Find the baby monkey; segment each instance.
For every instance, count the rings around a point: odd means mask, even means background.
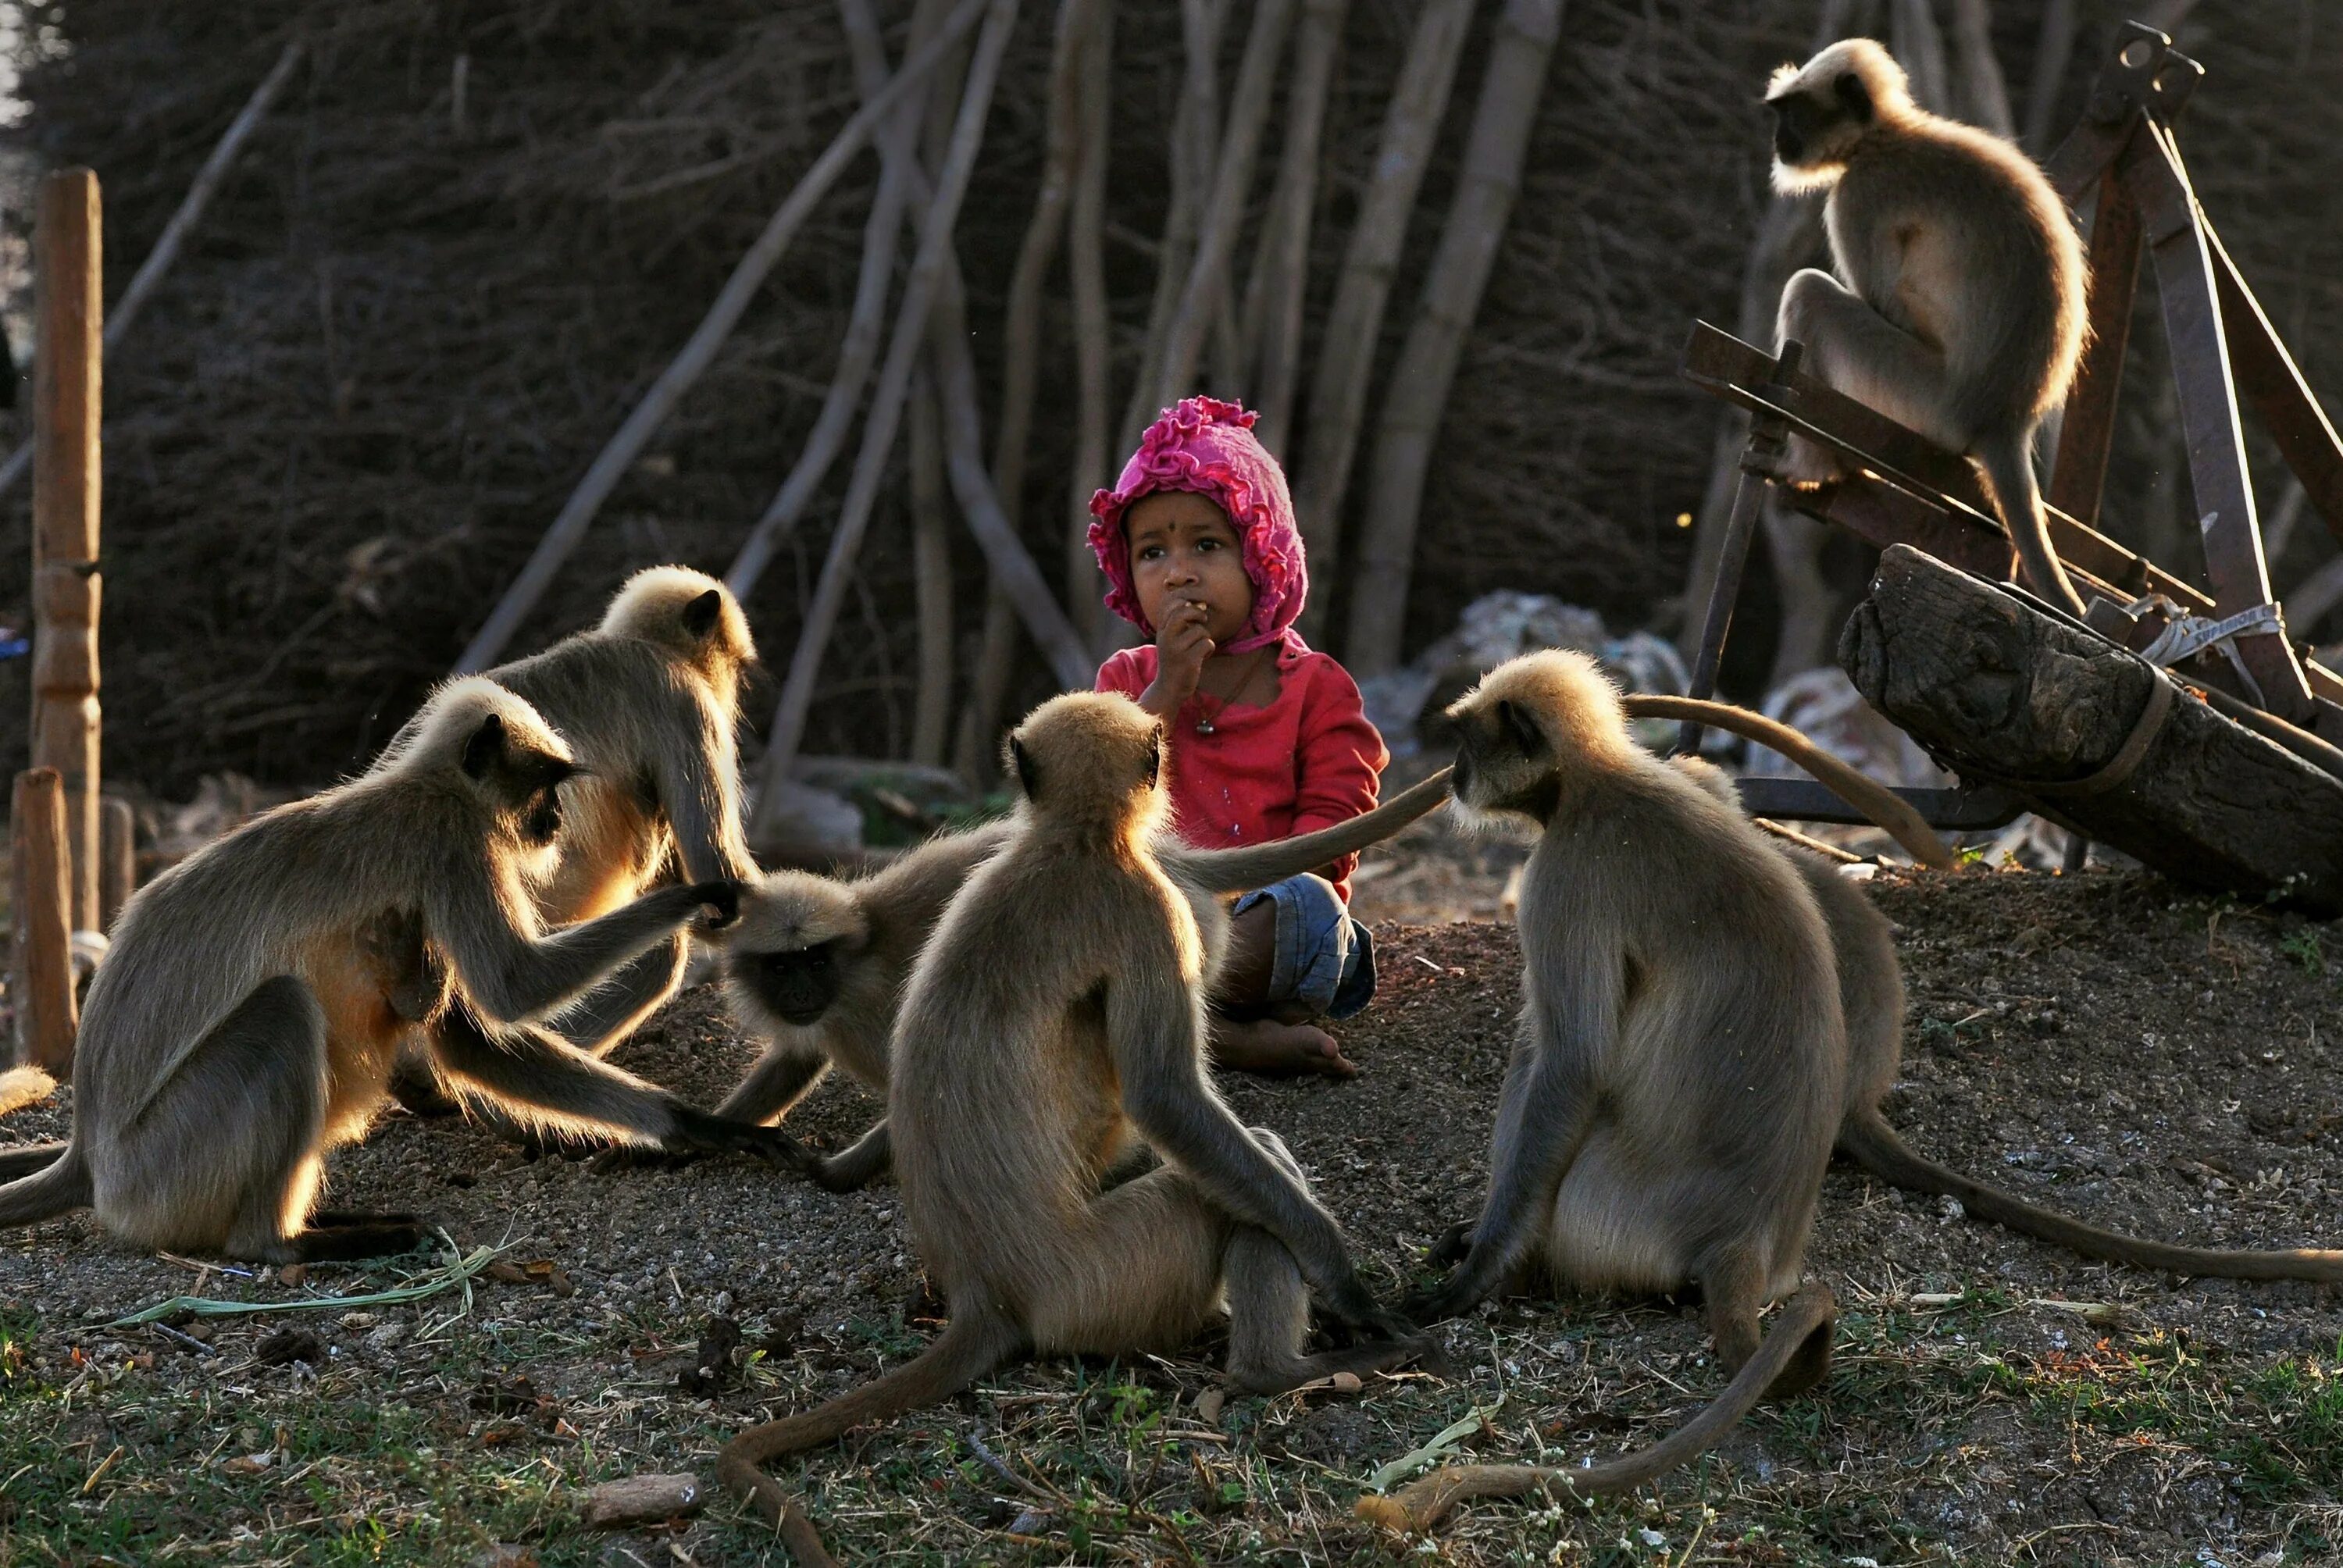
[[[383,1100],[396,1053],[413,1022],[425,1020],[437,1067],[466,1093],[533,1125],[594,1130],[653,1141],[797,1156],[793,1144],[772,1130],[727,1125],[530,1026],[704,912],[712,925],[733,918],[739,889],[729,880],[666,888],[582,925],[541,932],[529,890],[558,862],[563,788],[578,769],[567,746],[525,701],[484,678],[444,686],[398,742],[361,778],[267,813],[166,871],[128,901],[87,997],[75,1063],[74,1134],[63,1147],[0,1158],[0,1169],[42,1168],[0,1189],[0,1224],[25,1224],[89,1205],[107,1230],[134,1243],[281,1263],[394,1253],[421,1242],[416,1216],[317,1210],[325,1150],[361,1136]]]
[[[1776,341],[1802,341],[1807,367],[1825,383],[1979,464],[2029,587],[2079,617],[2085,608],[2051,546],[2030,450],[2039,424],[2069,393],[2087,337],[2086,266],[2080,241],[2058,196],[2040,169],[2013,145],[1985,131],[1932,115],[1913,103],[1905,72],[1878,43],[1860,38],[1834,43],[1805,65],[1778,69],[1765,96],[1775,119],[1774,186],[1785,194],[1827,189],[1825,217],[1835,276],[1809,267],[1792,276],[1780,299]],[[1835,477],[1835,458],[1794,437],[1785,479],[1814,482]]]
[[[778,1121],[835,1064],[870,1090],[886,1091],[888,1044],[910,968],[947,905],[973,871],[1011,839],[1012,826],[1003,821],[930,839],[870,877],[840,880],[800,871],[769,872],[749,885],[723,965],[735,1013],[772,1043],[717,1114],[748,1122]],[[1208,897],[1236,893],[1321,868],[1383,839],[1446,801],[1448,771],[1444,769],[1368,812],[1310,834],[1244,847],[1199,849],[1167,838],[1155,849],[1163,872],[1192,893]],[[860,1187],[886,1171],[889,1154],[883,1119],[854,1144],[815,1163],[814,1180],[833,1191]]]
[[[1022,798],[1009,839],[952,900],[910,976],[894,1035],[889,1103],[897,1174],[917,1250],[950,1306],[945,1332],[913,1361],[820,1408],[744,1432],[722,1451],[719,1473],[785,1531],[810,1533],[763,1463],[834,1439],[851,1427],[942,1399],[1016,1354],[1165,1352],[1189,1342],[1226,1303],[1231,1377],[1246,1389],[1277,1392],[1338,1372],[1387,1369],[1417,1352],[1407,1327],[1378,1305],[1354,1271],[1342,1231],[1274,1136],[1242,1125],[1216,1093],[1203,1068],[1204,985],[1228,923],[1217,902],[1177,883],[1158,859],[1167,831],[1161,725],[1121,696],[1080,692],[1051,699],[1019,726],[1010,746]],[[1314,1355],[1302,1350],[1312,1297],[1336,1322],[1381,1338]],[[1110,1190],[1103,1177],[1134,1133],[1164,1158],[1161,1168]]]
[[[1483,1465],[1443,1471],[1390,1498],[1363,1498],[1360,1512],[1393,1527],[1424,1529],[1464,1496],[1513,1495],[1542,1487],[1588,1496],[1630,1488],[1698,1453],[1767,1393],[1783,1397],[1814,1384],[1827,1370],[1835,1306],[1825,1286],[1798,1288],[1805,1250],[1840,1114],[1847,1050],[1829,939],[1809,888],[1740,813],[1632,740],[1615,689],[1585,656],[1549,650],[1503,664],[1449,709],[1460,734],[1453,783],[1460,811],[1531,820],[1543,829],[1523,874],[1519,908],[1524,1001],[1494,1123],[1488,1197],[1461,1264],[1443,1285],[1408,1308],[1419,1322],[1458,1314],[1529,1271],[1589,1292],[1673,1293],[1698,1285],[1716,1352],[1734,1382],[1694,1422],[1653,1448],[1586,1470]],[[1796,1292],[1770,1333],[1760,1334],[1761,1310]]]

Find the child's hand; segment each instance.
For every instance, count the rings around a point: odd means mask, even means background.
[[[1202,603],[1183,600],[1166,614],[1155,638],[1159,656],[1157,677],[1141,699],[1141,706],[1167,723],[1196,690],[1204,661],[1215,652],[1216,645],[1206,630],[1210,612]]]

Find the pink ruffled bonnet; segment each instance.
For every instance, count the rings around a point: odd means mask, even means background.
[[[1303,548],[1285,477],[1279,465],[1251,432],[1257,415],[1237,404],[1200,396],[1182,399],[1149,427],[1114,487],[1093,494],[1088,539],[1109,586],[1104,603],[1147,635],[1154,635],[1135,595],[1122,524],[1128,508],[1143,496],[1161,491],[1183,491],[1208,496],[1226,513],[1240,541],[1242,565],[1254,588],[1254,604],[1246,631],[1220,652],[1242,652],[1280,642],[1300,642],[1291,628],[1306,602],[1307,575]]]

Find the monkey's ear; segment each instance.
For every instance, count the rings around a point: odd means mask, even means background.
[[[461,768],[468,777],[476,779],[483,778],[501,756],[505,749],[505,728],[501,715],[492,712],[486,716],[466,743],[461,760]]]
[[[683,624],[688,633],[696,638],[707,637],[716,627],[721,617],[722,593],[711,588],[687,604],[683,611]]]
[[[1850,71],[1837,76],[1833,90],[1840,106],[1847,117],[1858,124],[1867,124],[1875,117],[1875,109],[1868,88],[1857,74]]]
[[[1009,739],[1009,749],[1023,795],[1029,800],[1038,800],[1038,770],[1029,752],[1020,739],[1013,732]]]
[[[1535,758],[1544,751],[1544,738],[1525,709],[1509,699],[1501,699],[1497,705],[1498,719],[1507,734],[1511,737],[1524,757]]]

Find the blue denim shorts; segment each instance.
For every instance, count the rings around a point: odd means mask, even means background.
[[[1265,900],[1274,901],[1275,943],[1268,1004],[1301,1003],[1314,1014],[1339,1020],[1354,1015],[1368,1004],[1376,990],[1373,941],[1366,927],[1353,919],[1330,882],[1314,873],[1304,873],[1242,896],[1233,907],[1238,915]]]

